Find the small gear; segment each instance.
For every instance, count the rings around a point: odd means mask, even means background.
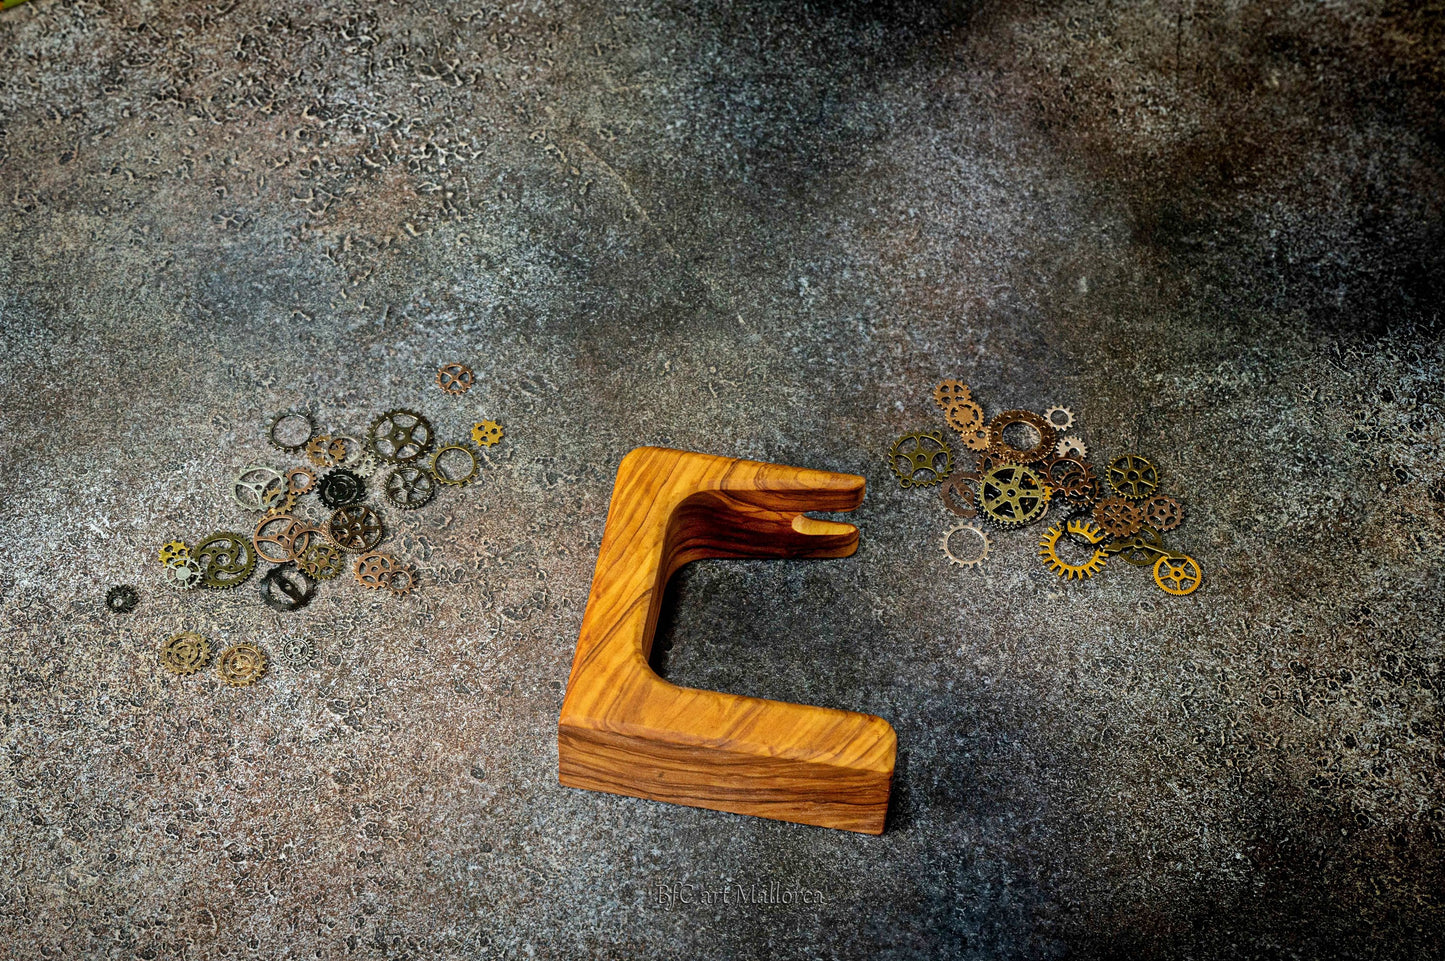
[[[392,505],[404,510],[410,510],[424,506],[433,499],[436,489],[436,484],[430,473],[420,467],[413,465],[402,465],[397,467],[387,476],[383,488],[386,498]]]
[[[487,448],[493,446],[503,438],[503,427],[497,422],[489,420],[475,423],[471,432],[471,438],[476,445],[481,448]]]
[[[260,465],[250,465],[240,472],[233,481],[232,490],[233,499],[238,506],[247,511],[264,512],[273,497],[279,496],[271,492],[278,491],[283,496],[286,489],[285,478],[272,468]]]
[[[431,448],[434,438],[434,432],[429,421],[419,413],[405,409],[395,409],[382,414],[374,421],[369,430],[367,439],[369,448],[375,456],[388,463],[402,463],[414,461]]]
[[[164,566],[168,565],[174,560],[185,557],[189,557],[189,547],[184,541],[173,540],[162,545],[158,552],[160,563]]]
[[[365,588],[374,590],[388,587],[391,573],[403,566],[396,558],[384,553],[370,553],[362,555],[357,561],[354,570],[357,581]]]
[[[1054,406],[1047,409],[1044,414],[1046,421],[1057,431],[1064,431],[1073,426],[1075,419],[1073,412],[1067,407]]]
[[[268,441],[277,449],[291,454],[302,450],[311,439],[315,431],[315,425],[310,413],[296,409],[289,409],[280,412],[273,418],[267,433]]]
[[[1098,483],[1092,468],[1083,460],[1071,457],[1056,457],[1043,461],[1042,470],[1047,480],[1056,492],[1071,502],[1083,505],[1091,504],[1098,496]]]
[[[905,434],[896,441],[890,450],[888,457],[890,466],[904,488],[933,486],[944,480],[952,472],[952,453],[939,431],[929,432],[920,431]]]
[[[1098,501],[1094,506],[1093,516],[1103,529],[1116,538],[1122,538],[1133,534],[1139,530],[1143,522],[1142,511],[1130,501],[1121,497],[1110,497]]]
[[[950,529],[942,536],[942,550],[952,563],[965,567],[973,567],[982,563],[988,555],[992,545],[991,541],[986,532],[978,524],[960,524]],[[965,534],[974,542],[971,551],[962,554],[954,552],[953,541],[956,535]]]
[[[309,604],[315,593],[315,582],[293,563],[288,562],[272,568],[262,577],[260,593],[263,603],[275,610],[285,613],[293,612]]]
[[[1026,525],[1040,519],[1046,513],[1050,496],[1050,490],[1036,471],[1021,464],[1001,464],[983,473],[978,490],[978,505],[984,516],[1002,527],[1017,527]]]
[[[1070,435],[1059,438],[1055,445],[1055,454],[1060,457],[1072,457],[1082,461],[1087,459],[1088,449],[1085,443],[1077,437]]]
[[[342,464],[348,456],[348,450],[345,438],[320,435],[311,440],[306,446],[306,452],[308,460],[317,467],[330,467]]]
[[[167,564],[164,569],[167,582],[176,589],[187,590],[199,587],[203,582],[203,574],[199,563],[193,558],[187,556],[178,558]]]
[[[327,534],[336,545],[347,551],[354,552],[370,551],[383,538],[384,528],[380,516],[368,506],[361,504],[352,504],[338,509],[332,514],[327,526]]]
[[[267,488],[261,497],[263,512],[269,516],[289,513],[294,506],[296,497],[286,489],[274,485]]]
[[[971,391],[967,384],[952,379],[941,382],[934,390],[933,395],[935,402],[940,409],[946,411],[955,404],[968,403],[972,401]]]
[[[212,589],[232,589],[245,582],[251,575],[256,565],[257,557],[254,547],[240,535],[233,532],[218,532],[200,542],[191,555],[201,569],[203,586]]]
[[[334,545],[318,539],[313,539],[297,552],[295,562],[298,568],[308,576],[319,581],[330,580],[340,575],[345,570],[345,559],[340,549]]]
[[[967,519],[977,517],[977,486],[983,475],[977,472],[955,472],[940,486],[940,494],[944,507],[955,515]]]
[[[967,435],[976,433],[985,426],[983,409],[976,403],[969,401],[951,405],[945,412],[945,417],[950,427],[961,435]]]
[[[267,659],[263,651],[255,645],[243,641],[228,648],[220,655],[218,662],[218,672],[222,680],[229,686],[238,687],[248,686],[256,681],[265,673],[267,666]]]
[[[1156,468],[1147,460],[1135,454],[1125,454],[1111,461],[1108,468],[1109,485],[1119,494],[1131,500],[1142,500],[1150,496],[1158,488],[1158,476]]]
[[[1047,420],[1031,411],[1014,410],[1001,413],[994,417],[989,425],[995,434],[995,442],[990,449],[1003,463],[1032,463],[1043,459],[1052,453],[1057,433]],[[1019,447],[1010,442],[1008,435],[1011,428],[1021,428],[1036,435],[1036,440],[1030,447]]]
[[[961,433],[962,442],[968,449],[980,453],[992,450],[996,444],[998,436],[996,431],[989,425],[984,425],[975,430]]]
[[[474,383],[474,373],[468,366],[458,363],[449,363],[440,367],[437,373],[437,382],[439,387],[448,394],[459,395],[466,393]]]
[[[205,667],[211,656],[211,646],[205,637],[195,632],[187,631],[172,636],[162,647],[159,654],[159,660],[162,667],[174,674],[181,676],[193,674]]]
[[[344,468],[335,468],[324,475],[318,483],[318,492],[322,505],[334,509],[357,503],[365,498],[365,485],[361,478],[351,471]]]
[[[284,660],[296,667],[305,667],[314,663],[318,656],[317,650],[312,642],[288,636],[279,643],[280,657]]]
[[[1160,531],[1168,531],[1177,528],[1182,521],[1182,506],[1175,498],[1165,495],[1158,495],[1149,499],[1143,506],[1143,514],[1144,522],[1150,526]]]
[[[437,448],[431,457],[429,468],[431,476],[439,483],[450,486],[464,486],[469,483],[476,477],[479,466],[477,456],[471,448],[461,444],[449,444]],[[466,470],[454,468],[448,469],[443,464],[444,458],[454,462],[461,462],[460,454],[466,457]]]
[[[110,588],[105,597],[105,606],[113,613],[122,614],[131,612],[138,605],[138,595],[134,588],[128,585],[120,585]]]
[[[403,565],[392,570],[386,578],[386,587],[391,593],[397,596],[405,596],[413,590],[416,584],[415,572],[409,567]]]
[[[333,439],[342,442],[345,446],[346,456],[339,466],[347,469],[363,478],[370,477],[376,470],[379,463],[364,443],[348,435],[335,435]]]
[[[1106,565],[1108,554],[1102,549],[1095,549],[1089,559],[1080,564],[1071,564],[1064,561],[1058,556],[1057,547],[1067,528],[1069,534],[1085,540],[1091,545],[1096,545],[1106,539],[1105,531],[1085,520],[1070,520],[1064,525],[1056,525],[1048,529],[1039,543],[1039,554],[1047,567],[1064,580],[1083,579],[1090,578]]]
[[[1180,554],[1159,557],[1154,563],[1153,576],[1157,585],[1168,594],[1182,596],[1192,593],[1202,582],[1202,571],[1197,562],[1189,556]]]
[[[299,497],[310,493],[315,489],[317,481],[315,472],[304,466],[299,466],[286,471],[287,492],[292,497]]]

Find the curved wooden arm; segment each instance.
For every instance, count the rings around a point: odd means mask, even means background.
[[[896,753],[896,735],[888,722],[870,715],[681,687],[663,680],[650,668],[649,657],[666,581],[682,565],[701,558],[828,558],[849,556],[857,549],[858,531],[853,525],[805,517],[803,511],[849,511],[861,503],[865,485],[862,477],[658,448],[638,448],[621,462],[559,723],[559,779],[564,785],[878,835],[883,829]]]

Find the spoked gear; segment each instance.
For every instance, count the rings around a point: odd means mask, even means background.
[[[369,428],[367,440],[370,450],[380,459],[389,463],[402,463],[414,461],[431,448],[434,440],[434,431],[429,421],[422,414],[406,409],[395,409],[380,415]]]
[[[338,576],[345,570],[346,562],[342,552],[336,545],[317,539],[312,539],[302,548],[298,549],[295,561],[297,568],[313,579],[320,581],[329,580]]]
[[[1046,458],[1052,453],[1057,433],[1047,420],[1031,411],[1020,410],[1002,412],[993,418],[989,425],[995,433],[995,440],[991,450],[1001,461],[1009,463],[1032,463]],[[1009,429],[1020,426],[1034,433],[1037,438],[1034,444],[1028,447],[1018,447],[1013,445],[1007,436]]]
[[[458,363],[448,363],[439,368],[437,374],[437,382],[439,387],[448,394],[459,395],[466,393],[474,383],[474,373],[468,366]]]
[[[1042,478],[1035,470],[1020,464],[1001,464],[984,473],[979,483],[978,506],[986,518],[1003,527],[1019,527],[1040,519],[1047,510],[1050,494]]]
[[[296,667],[305,667],[314,663],[318,656],[317,648],[309,641],[292,637],[288,637],[282,640],[278,646],[281,658]]]
[[[1152,495],[1157,488],[1159,482],[1157,470],[1147,459],[1135,454],[1125,454],[1111,461],[1108,468],[1109,485],[1119,494],[1131,500],[1142,500]]]
[[[1158,495],[1149,499],[1143,506],[1143,515],[1145,523],[1161,531],[1168,531],[1177,528],[1182,520],[1182,506],[1175,498],[1165,495]]]
[[[1075,419],[1073,412],[1068,407],[1054,406],[1049,408],[1044,412],[1044,416],[1048,423],[1057,431],[1064,431],[1073,426]]]
[[[1105,550],[1096,547],[1089,559],[1080,564],[1067,563],[1060,558],[1057,551],[1059,542],[1067,530],[1071,537],[1083,539],[1091,545],[1097,545],[1106,539],[1106,533],[1094,524],[1083,520],[1070,520],[1064,525],[1056,525],[1048,529],[1039,542],[1039,555],[1050,570],[1064,580],[1085,579],[1091,577],[1105,566],[1108,556]]]
[[[192,557],[186,556],[177,558],[166,565],[164,577],[171,586],[181,590],[190,590],[201,586],[203,582],[203,574],[199,563]]]
[[[967,519],[978,517],[977,502],[977,487],[983,476],[977,472],[955,472],[940,486],[940,496],[945,508],[955,515]]]
[[[343,463],[348,456],[347,439],[328,435],[320,435],[313,438],[306,446],[306,452],[308,460],[317,467],[332,467]]]
[[[294,559],[294,543],[298,534],[306,529],[306,525],[289,514],[280,514],[263,518],[256,528],[252,538],[252,543],[260,560],[275,564],[281,564]]]
[[[972,402],[971,390],[968,385],[956,380],[949,379],[942,382],[935,387],[933,394],[935,402],[940,409],[946,411],[951,407],[957,404],[964,404]]]
[[[218,663],[218,672],[223,682],[229,686],[238,687],[247,686],[255,682],[265,673],[267,666],[267,659],[263,651],[254,644],[244,642],[233,645],[221,654]]]
[[[1177,596],[1188,595],[1200,586],[1203,578],[1202,571],[1197,561],[1187,555],[1160,556],[1155,562],[1153,569],[1153,577],[1157,585],[1167,593]]]
[[[934,486],[948,477],[952,470],[952,451],[944,441],[941,432],[918,431],[902,435],[891,448],[888,457],[890,466],[904,488]]]
[[[267,432],[267,437],[272,446],[284,452],[294,453],[303,449],[313,436],[315,431],[315,422],[308,412],[293,408],[281,411],[273,418]]]
[[[202,669],[209,662],[211,655],[211,646],[205,637],[195,632],[187,631],[175,635],[168,639],[159,652],[159,660],[162,667],[175,675],[182,676],[193,674]]]
[[[963,567],[973,567],[982,563],[989,554],[992,543],[986,532],[977,524],[959,524],[948,530],[942,537],[942,549],[950,562]],[[958,550],[955,549],[955,540],[958,536]]]
[[[354,504],[337,509],[328,521],[327,534],[336,545],[347,551],[354,552],[370,551],[383,538],[384,528],[380,516],[368,506],[361,504]]]
[[[1138,531],[1143,523],[1142,513],[1137,505],[1122,497],[1110,497],[1099,501],[1094,505],[1093,516],[1103,529],[1116,538],[1128,537]]]
[[[260,465],[250,465],[241,471],[234,480],[232,486],[233,499],[238,506],[247,511],[264,512],[280,498],[284,497],[287,487],[285,479],[281,474],[272,468]]]
[[[402,465],[395,468],[387,477],[384,483],[384,493],[388,501],[394,506],[404,510],[416,509],[424,506],[432,500],[436,491],[436,483],[429,472],[416,465]]]
[[[474,443],[480,448],[487,448],[493,446],[503,438],[503,428],[499,423],[489,420],[475,423],[471,432],[471,437]]]
[[[374,590],[387,588],[393,572],[405,566],[393,556],[383,553],[368,553],[358,558],[354,570],[356,578],[362,587]]]
[[[201,569],[203,586],[212,589],[232,589],[245,582],[251,575],[256,565],[257,557],[254,547],[241,535],[231,532],[217,532],[199,543],[191,555]]]
[[[122,614],[131,612],[138,605],[138,595],[134,588],[128,585],[120,585],[110,588],[105,597],[105,606],[113,613]]]

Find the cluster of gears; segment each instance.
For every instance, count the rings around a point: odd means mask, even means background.
[[[1050,407],[1043,413],[1010,409],[987,419],[966,384],[950,379],[935,387],[933,399],[974,460],[973,470],[960,469],[942,431],[917,431],[900,436],[888,453],[890,467],[904,488],[939,487],[944,509],[969,522],[957,524],[943,535],[943,551],[951,562],[968,568],[982,563],[993,546],[986,526],[999,530],[1017,529],[1043,521],[1053,507],[1063,508],[1064,517],[1049,527],[1039,542],[1039,555],[1048,569],[1065,580],[1087,579],[1100,571],[1115,556],[1134,566],[1152,566],[1155,583],[1167,593],[1182,596],[1193,592],[1202,582],[1202,571],[1195,559],[1166,547],[1161,533],[1176,529],[1183,519],[1180,501],[1159,491],[1159,474],[1154,465],[1134,452],[1114,458],[1100,476],[1090,462],[1087,444],[1070,430],[1075,427],[1075,415],[1066,407]]]
[[[184,631],[169,638],[159,649],[159,662],[164,669],[178,676],[189,676],[197,673],[212,662],[212,649],[209,639],[194,631]],[[252,643],[243,642],[231,646],[222,652],[216,662],[217,673],[222,682],[229,686],[238,687],[248,686],[261,678],[270,666],[270,661],[264,650]],[[308,641],[287,637],[280,644],[282,658],[297,667],[306,667],[317,659],[317,649]]]

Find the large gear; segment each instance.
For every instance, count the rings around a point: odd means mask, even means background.
[[[1168,531],[1177,528],[1182,520],[1182,506],[1175,498],[1165,495],[1156,495],[1143,504],[1143,517],[1146,524],[1160,531]]]
[[[941,432],[916,431],[902,435],[891,448],[888,457],[890,466],[903,488],[934,486],[948,477],[952,470],[952,451],[944,441]]]
[[[324,506],[334,509],[357,503],[365,498],[365,485],[361,478],[353,472],[344,468],[335,468],[324,475],[320,480],[317,487],[320,500]]]
[[[392,505],[403,510],[410,510],[424,506],[432,500],[436,491],[436,483],[429,472],[418,466],[409,464],[396,467],[386,478],[383,488],[385,496]]]
[[[1179,554],[1158,557],[1153,566],[1153,577],[1157,585],[1167,593],[1177,596],[1188,595],[1200,586],[1203,578],[1202,569],[1191,556]]]
[[[1049,408],[1044,412],[1044,416],[1048,423],[1057,431],[1064,431],[1073,426],[1075,419],[1073,412],[1068,407],[1054,406]]]
[[[187,631],[175,635],[168,639],[159,652],[159,659],[161,666],[170,672],[179,676],[190,675],[202,669],[209,662],[211,654],[211,646],[205,637],[195,632]]]
[[[294,453],[303,449],[315,433],[314,421],[309,413],[298,409],[287,409],[275,415],[268,429],[267,437],[272,446],[284,452]],[[304,437],[299,431],[303,423],[305,428]]]
[[[450,486],[464,486],[472,481],[478,473],[479,465],[476,453],[469,447],[462,444],[447,444],[437,448],[431,457],[428,469],[431,475],[438,483]],[[465,470],[448,469],[443,463],[444,458],[454,461],[459,461],[458,453],[467,456],[467,466]]]
[[[422,414],[406,409],[394,409],[379,416],[369,428],[367,440],[369,448],[375,456],[389,463],[402,463],[414,461],[430,449],[434,440],[434,432],[429,421]]]
[[[940,486],[940,494],[944,507],[955,515],[967,519],[978,517],[977,502],[977,485],[983,476],[977,472],[955,472]]]
[[[252,543],[260,560],[275,564],[280,564],[294,560],[294,543],[297,536],[301,531],[306,529],[306,525],[289,514],[265,516],[258,524],[253,535]]]
[[[264,674],[267,666],[267,659],[263,651],[255,645],[246,642],[242,642],[234,645],[222,652],[218,661],[218,672],[223,682],[230,686],[239,687],[251,685]]]
[[[982,563],[989,554],[992,544],[986,532],[977,524],[959,524],[948,530],[942,537],[942,548],[949,561],[962,567],[973,567]],[[954,537],[965,532],[976,542],[971,553],[956,553],[953,546]]]
[[[327,534],[336,545],[347,551],[354,552],[370,551],[383,538],[384,528],[380,516],[368,506],[361,504],[353,504],[338,509],[330,517],[327,527]]]
[[[499,442],[503,437],[503,427],[497,422],[488,420],[475,423],[471,432],[471,437],[474,443],[480,448],[488,448]]]
[[[1152,495],[1157,488],[1159,482],[1157,470],[1149,461],[1136,454],[1126,454],[1112,460],[1108,467],[1108,478],[1111,488],[1124,497],[1135,501],[1144,499]]]
[[[120,585],[110,588],[105,597],[105,606],[113,613],[122,614],[131,612],[138,605],[138,596],[136,590],[128,585]]]
[[[200,567],[204,586],[211,589],[232,589],[245,582],[251,575],[256,565],[257,557],[254,546],[241,535],[231,532],[217,532],[199,543],[191,555]]]
[[[1105,566],[1108,556],[1104,550],[1096,547],[1089,559],[1080,564],[1067,563],[1058,556],[1057,547],[1066,530],[1071,535],[1086,541],[1093,547],[1106,539],[1106,533],[1096,525],[1084,520],[1069,520],[1066,524],[1050,527],[1039,542],[1039,554],[1047,567],[1064,580],[1085,579],[1091,577]]]
[[[994,444],[990,449],[1003,463],[1032,463],[1050,456],[1055,445],[1056,432],[1046,419],[1031,411],[1021,410],[1003,411],[988,423],[995,436]],[[1010,442],[1007,433],[1013,427],[1022,427],[1033,432],[1038,438],[1031,447],[1017,447]]]
[[[1098,501],[1094,506],[1093,516],[1103,529],[1116,538],[1122,538],[1133,534],[1139,530],[1143,522],[1142,513],[1137,505],[1123,497],[1110,497]]]
[[[934,400],[938,407],[946,412],[952,405],[972,402],[972,396],[969,386],[959,381],[950,379],[942,382],[935,387],[933,394]]]
[[[984,516],[1002,527],[1020,527],[1040,519],[1046,513],[1050,496],[1049,489],[1036,471],[1022,464],[1001,464],[982,474],[978,490],[978,505]]]

